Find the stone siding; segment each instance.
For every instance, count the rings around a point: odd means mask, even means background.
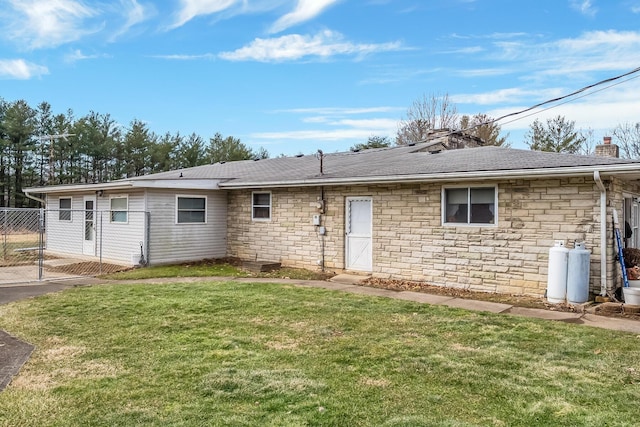
[[[555,240],[563,240],[572,249],[574,241],[584,241],[591,252],[591,292],[600,290],[600,192],[591,178],[570,178],[538,180],[510,180],[497,183],[498,211],[495,225],[488,226],[452,225],[443,226],[441,216],[441,195],[446,183],[324,187],[325,212],[321,222],[327,231],[323,238],[312,223],[312,216],[318,213],[316,202],[322,190],[316,187],[304,188],[272,189],[272,216],[270,221],[251,221],[251,190],[229,191],[228,220],[228,255],[251,260],[277,261],[284,265],[317,269],[324,255],[324,265],[330,272],[344,269],[344,242],[345,198],[352,196],[371,196],[373,200],[373,275],[377,277],[423,281],[433,284],[481,291],[542,296],[546,291],[548,254]],[[611,262],[608,281],[613,279],[613,246],[609,255]],[[494,184],[490,182],[474,182],[471,186]]]

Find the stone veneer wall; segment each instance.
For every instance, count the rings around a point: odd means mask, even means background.
[[[548,253],[555,240],[564,240],[570,249],[575,241],[584,241],[591,252],[591,292],[600,290],[600,268],[599,191],[591,178],[569,178],[538,180],[509,180],[498,183],[498,213],[496,226],[443,226],[441,222],[441,189],[450,184],[396,184],[392,185],[325,187],[326,213],[322,217],[327,233],[324,239],[325,265],[328,270],[344,269],[344,222],[345,200],[346,196],[371,196],[373,200],[373,272],[374,277],[425,281],[431,284],[494,292],[543,296],[546,289]],[[272,219],[268,222],[251,221],[251,190],[229,191],[228,220],[228,255],[245,259],[279,261],[284,265],[318,269],[317,261],[322,258],[322,240],[312,223],[312,215],[318,212],[315,205],[321,191],[319,187],[272,189]],[[613,245],[609,252],[608,284],[614,280]],[[471,186],[492,183],[475,181]]]

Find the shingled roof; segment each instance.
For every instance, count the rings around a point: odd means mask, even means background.
[[[219,187],[232,187],[252,185],[292,185],[360,180],[366,181],[410,179],[446,177],[452,178],[467,175],[506,176],[533,173],[537,175],[554,174],[591,174],[593,170],[640,169],[640,162],[636,160],[544,152],[497,147],[493,146],[431,152],[425,150],[423,144],[366,150],[358,152],[350,152],[323,154],[321,174],[319,156],[313,155],[221,163],[139,177],[134,180],[163,179],[214,179],[222,181]]]
[[[224,162],[114,181],[110,185],[126,182],[138,187],[144,187],[146,182],[158,183],[165,180],[196,181],[209,180],[216,181],[219,188],[278,187],[314,185],[336,185],[348,183],[416,182],[420,181],[498,179],[519,177],[588,176],[597,171],[604,176],[608,174],[625,175],[633,179],[640,179],[640,161],[606,157],[545,152],[491,146],[429,152],[430,143],[414,145],[365,150],[357,152],[328,153],[322,156],[322,174],[320,168],[320,155],[311,155],[255,160]]]

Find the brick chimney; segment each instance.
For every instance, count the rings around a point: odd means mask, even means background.
[[[619,158],[619,147],[615,144],[611,143],[612,138],[609,136],[605,136],[603,139],[603,144],[595,146],[595,156]]]

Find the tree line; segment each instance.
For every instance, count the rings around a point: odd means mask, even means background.
[[[270,157],[264,148],[253,150],[232,136],[223,137],[219,132],[207,140],[196,134],[186,135],[167,133],[160,135],[152,132],[144,122],[134,119],[124,128],[109,115],[92,112],[77,119],[70,108],[65,114],[54,114],[49,103],[43,102],[33,108],[23,100],[8,102],[0,98],[0,207],[36,207],[36,202],[23,196],[23,188],[50,185],[96,183],[219,162]],[[365,142],[351,146],[352,150],[386,147],[426,141],[435,130],[446,129],[480,138],[488,145],[508,146],[507,135],[502,134],[500,125],[483,112],[472,116],[458,114],[457,109],[447,95],[425,95],[408,107],[406,118],[400,119],[395,140],[385,136],[372,136]],[[559,116],[543,121],[535,119],[524,139],[524,143],[532,150],[587,154],[593,153],[593,131],[575,130],[575,122]],[[623,158],[640,158],[640,123],[619,125],[611,131]]]
[[[95,183],[224,161],[266,158],[270,155],[264,148],[254,151],[232,136],[224,137],[218,132],[207,141],[195,133],[187,136],[169,133],[159,135],[151,131],[145,123],[135,119],[126,127],[120,126],[110,115],[92,112],[77,119],[71,109],[63,114],[54,114],[49,103],[43,102],[33,108],[24,100],[9,102],[0,99],[0,207],[27,207],[36,206],[36,202],[26,198],[23,193],[23,188],[49,185]]]

